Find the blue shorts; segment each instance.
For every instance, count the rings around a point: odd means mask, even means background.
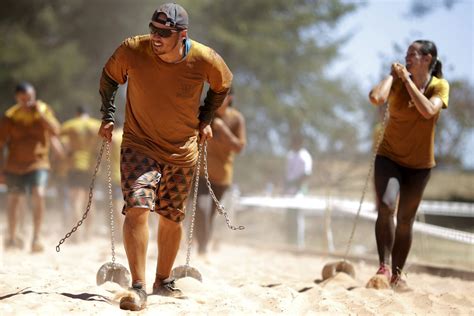
[[[8,192],[13,193],[26,193],[30,191],[32,187],[44,187],[47,185],[49,173],[47,169],[38,169],[40,170],[35,170],[25,174],[20,174],[6,173],[6,181]]]

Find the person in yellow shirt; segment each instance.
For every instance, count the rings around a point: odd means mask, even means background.
[[[174,3],[167,3],[156,9],[149,23],[150,34],[130,38],[123,42],[106,63],[100,82],[100,93],[102,97],[102,123],[99,134],[110,142],[112,138],[115,109],[114,100],[118,85],[127,83],[127,92],[123,138],[121,148],[121,170],[122,190],[125,202],[123,210],[124,218],[123,238],[132,278],[131,292],[136,295],[121,298],[120,307],[127,310],[140,310],[146,306],[146,293],[145,270],[149,230],[148,225],[149,210],[159,214],[158,246],[159,252],[153,294],[178,297],[183,295],[169,276],[179,248],[182,232],[182,221],[185,215],[184,205],[188,195],[198,154],[198,138],[202,142],[212,137],[211,123],[215,111],[224,100],[231,86],[232,74],[223,60],[213,49],[188,38],[188,15],[184,8]],[[203,105],[199,107],[201,94],[206,81],[210,85]]]
[[[5,248],[23,248],[23,241],[17,236],[18,208],[21,196],[30,190],[33,207],[33,229],[32,252],[42,252],[44,248],[40,240],[41,234],[41,228],[45,206],[45,192],[50,166],[49,157],[50,145],[52,137],[58,135],[60,126],[51,108],[44,102],[36,99],[36,93],[34,87],[26,81],[17,85],[15,92],[16,104],[6,111],[0,122],[0,152],[5,145],[7,149],[7,156],[5,165],[0,167],[0,173],[5,173],[8,192],[7,197],[8,233],[5,242]]]
[[[66,148],[66,152],[68,165],[68,175],[67,173],[68,182],[69,202],[71,203],[74,216],[71,219],[71,223],[77,222],[81,217],[86,205],[89,188],[97,154],[98,152],[100,139],[97,134],[100,127],[101,122],[94,118],[90,117],[83,106],[78,106],[75,117],[63,123],[61,130],[61,140]],[[86,236],[90,235],[92,222],[86,223]]]
[[[224,194],[232,183],[235,154],[241,152],[245,146],[246,142],[246,135],[245,120],[242,114],[232,106],[234,96],[231,88],[231,90],[221,106],[216,112],[216,116],[212,123],[213,137],[208,143],[208,171],[210,183],[217,200],[221,200]],[[212,235],[214,218],[216,214],[216,205],[212,200],[210,210],[202,206],[208,203],[199,203],[196,212],[196,238],[198,245],[198,253],[204,255],[207,251],[207,247]],[[201,175],[198,192],[198,200],[210,200],[209,191],[205,178]]]
[[[369,97],[372,104],[381,105],[388,101],[389,107],[389,118],[381,145],[378,150],[375,165],[375,184],[378,214],[375,230],[380,266],[377,274],[386,275],[395,290],[408,290],[407,282],[401,276],[412,242],[412,229],[417,210],[432,169],[435,165],[434,150],[435,127],[442,109],[448,108],[449,84],[443,77],[441,63],[438,58],[437,48],[433,42],[425,40],[417,40],[408,47],[406,58],[406,66],[399,63],[392,64],[392,72],[370,91]],[[397,217],[397,224],[394,223],[395,212]]]

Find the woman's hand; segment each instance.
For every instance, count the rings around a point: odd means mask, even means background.
[[[392,66],[392,73],[393,73],[404,82],[405,82],[409,79],[411,74],[408,71],[405,66],[399,63],[393,63]]]

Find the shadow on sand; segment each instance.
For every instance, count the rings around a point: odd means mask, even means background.
[[[2,296],[0,296],[0,301],[3,300],[19,295],[36,294],[40,295],[51,294],[58,294],[72,299],[76,299],[86,301],[90,301],[103,302],[107,303],[112,304],[112,301],[108,298],[99,294],[85,293],[74,294],[70,293],[43,292],[39,292],[31,290],[26,290],[29,288],[27,288],[22,289],[22,290]]]

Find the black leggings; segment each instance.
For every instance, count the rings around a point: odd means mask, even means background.
[[[203,208],[198,202],[198,206],[196,210],[196,215],[195,222],[196,220],[196,225],[195,229],[198,246],[198,253],[203,254],[207,252],[208,243],[212,237],[213,225],[214,220],[217,209],[216,205],[213,200],[210,209]],[[205,180],[201,178],[199,181],[198,198],[203,198],[207,196],[210,200],[209,191]],[[227,185],[218,185],[211,182],[211,186],[216,197],[220,201],[228,187]]]
[[[406,261],[412,242],[412,229],[418,207],[421,201],[424,190],[430,177],[431,169],[415,169],[404,167],[385,157],[377,155],[375,163],[375,185],[378,215],[375,228],[376,240],[380,264],[390,264],[390,255],[392,259],[392,274],[400,274]],[[397,209],[398,202],[397,224],[395,229],[394,216]]]

